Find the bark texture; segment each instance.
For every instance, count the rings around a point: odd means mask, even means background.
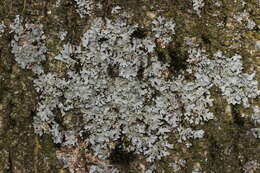
[[[183,57],[187,49],[182,43],[184,37],[194,38],[209,52],[224,51],[231,55],[240,54],[243,58],[244,71],[250,73],[255,70],[257,80],[260,81],[260,46],[255,44],[260,41],[260,2],[256,0],[241,1],[219,0],[220,6],[216,5],[216,0],[205,0],[200,16],[193,11],[192,1],[188,0],[100,0],[103,5],[103,10],[96,10],[94,16],[109,17],[111,8],[118,4],[128,11],[134,14],[133,22],[144,24],[147,18],[154,13],[172,17],[176,23],[175,44],[170,49],[176,56]],[[35,134],[32,125],[33,117],[36,113],[38,98],[32,83],[33,74],[31,71],[22,69],[16,64],[14,56],[11,52],[10,42],[13,35],[5,31],[0,39],[0,173],[63,173],[68,172],[57,158],[55,153],[61,147],[53,144],[51,137],[47,135],[39,136]],[[207,173],[255,173],[260,172],[260,141],[251,134],[250,129],[257,127],[249,118],[250,113],[239,105],[231,106],[221,99],[221,94],[217,89],[212,91],[215,99],[215,105],[211,108],[218,120],[203,124],[206,134],[203,139],[192,142],[193,146],[188,149],[180,144],[175,147],[170,156],[157,162],[157,172],[162,173],[178,172],[183,173],[190,173],[197,169]],[[76,44],[80,42],[80,38],[86,30],[90,16],[80,18],[75,9],[76,3],[71,0],[62,0],[59,7],[55,7],[55,0],[0,0],[0,19],[9,27],[16,15],[22,15],[28,23],[42,23],[47,37],[46,45],[48,49],[47,56],[53,57],[58,54],[57,45],[62,46],[57,34],[61,29],[68,32],[67,41]],[[113,159],[123,172],[138,172],[133,164],[123,161],[127,156],[121,158],[121,154],[117,153]],[[257,24],[252,28],[248,28],[247,19],[241,23],[235,21],[234,16],[245,11],[249,12],[249,18]],[[62,74],[62,64],[49,60],[45,68]],[[180,168],[175,170],[167,165],[171,163],[177,163]],[[178,163],[179,160],[185,160],[186,164]],[[259,106],[259,97],[254,104]],[[142,162],[142,159],[132,161],[133,162]],[[220,29],[216,24],[223,25]],[[180,57],[179,61],[185,60]]]

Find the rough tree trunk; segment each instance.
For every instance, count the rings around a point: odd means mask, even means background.
[[[196,38],[204,49],[210,52],[223,51],[230,55],[240,54],[243,58],[244,71],[249,73],[255,70],[257,80],[260,80],[260,32],[260,2],[256,0],[247,0],[244,5],[242,0],[221,0],[217,1],[209,0],[204,0],[204,5],[201,9],[200,16],[194,11],[191,0],[119,0],[101,0],[103,11],[98,11],[93,15],[109,17],[111,8],[117,4],[134,14],[133,22],[144,24],[148,15],[157,14],[172,17],[176,23],[175,41],[180,44],[172,48],[176,54],[181,54],[187,49],[181,44],[184,37]],[[53,144],[51,137],[47,135],[39,136],[34,133],[33,124],[33,117],[36,113],[36,109],[38,101],[38,95],[33,86],[32,80],[34,76],[31,71],[20,68],[17,64],[11,50],[10,42],[13,38],[12,34],[7,31],[0,38],[0,173],[62,173],[67,171],[56,157],[56,152],[60,146]],[[157,163],[157,172],[174,172],[173,168],[169,168],[168,164],[182,158],[186,162],[185,166],[179,163],[181,169],[175,172],[190,173],[197,168],[203,172],[212,173],[223,173],[260,172],[260,141],[248,132],[257,126],[246,116],[250,114],[239,105],[231,106],[221,99],[218,89],[212,91],[215,99],[214,105],[211,109],[214,113],[217,120],[208,122],[202,126],[206,133],[203,139],[192,141],[193,146],[188,149],[179,145],[171,152],[171,156],[163,159]],[[0,0],[0,22],[3,21],[7,27],[11,24],[17,14],[24,17],[27,23],[42,23],[47,38],[46,45],[48,50],[47,55],[51,57],[58,53],[57,45],[62,45],[56,35],[61,29],[69,32],[67,40],[76,45],[85,31],[87,24],[91,17],[80,18],[75,9],[76,3],[72,0],[61,0],[60,6],[56,8],[54,0]],[[234,16],[245,11],[250,15],[239,22],[235,20]],[[48,68],[52,71],[60,71],[57,63],[49,63]],[[249,20],[255,21],[255,26],[250,28]],[[259,105],[259,97],[254,103]],[[124,172],[131,172],[128,167]],[[216,27],[216,23],[223,27]]]

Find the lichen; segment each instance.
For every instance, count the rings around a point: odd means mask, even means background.
[[[24,23],[21,17],[17,16],[14,22],[10,27],[14,37],[11,43],[12,52],[18,65],[24,69],[31,69],[35,73],[34,86],[39,95],[39,101],[33,125],[35,132],[40,135],[50,134],[54,142],[64,147],[71,146],[77,148],[83,143],[88,146],[93,157],[104,161],[112,158],[118,145],[122,148],[122,152],[130,153],[145,158],[147,162],[147,173],[156,170],[156,161],[166,157],[177,143],[182,143],[188,147],[192,147],[191,140],[203,138],[207,132],[201,125],[216,118],[210,108],[215,105],[211,90],[215,87],[219,89],[222,97],[229,105],[237,105],[242,104],[246,108],[251,107],[251,100],[259,96],[258,83],[255,79],[255,73],[247,73],[243,71],[242,56],[238,54],[226,55],[224,51],[217,50],[210,52],[202,46],[194,43],[188,38],[183,38],[185,46],[189,47],[185,57],[162,60],[157,50],[166,51],[174,41],[172,37],[179,37],[176,33],[177,24],[171,17],[161,16],[151,19],[143,26],[134,23],[128,13],[120,13],[124,10],[118,6],[111,10],[115,18],[103,17],[94,17],[89,21],[90,27],[83,35],[79,44],[67,42],[60,49],[60,53],[52,58],[67,65],[64,76],[45,70],[41,63],[47,59],[46,55],[45,38],[42,25]],[[77,9],[81,17],[91,14],[92,6],[92,1],[76,1]],[[204,5],[204,1],[193,1],[194,9],[199,16]],[[105,171],[107,165],[103,166],[93,164],[90,168],[90,172],[100,172]],[[259,138],[259,127],[250,130],[255,137]],[[175,71],[171,68],[175,68],[180,64],[185,64],[185,68],[180,68]],[[258,116],[252,116],[254,123],[258,123]],[[176,141],[169,140],[170,136],[174,136]],[[200,169],[193,169],[194,172],[200,172]],[[66,163],[66,157],[60,156]],[[175,63],[178,59],[182,63]],[[64,40],[63,34],[59,37]]]

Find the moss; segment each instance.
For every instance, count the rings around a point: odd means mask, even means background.
[[[169,60],[170,68],[177,72],[181,70],[185,70],[186,68],[187,63],[186,61],[188,57],[188,55],[187,51],[184,46],[183,39],[181,42],[176,40],[175,42],[175,39],[171,45],[168,49],[170,59]]]
[[[129,165],[127,166],[129,166],[130,163],[133,162],[136,157],[134,153],[132,152],[128,152],[123,150],[123,149],[124,148],[119,145],[117,145],[113,151],[111,153],[109,160],[110,160],[112,164],[117,164],[125,166]]]
[[[122,172],[131,173],[137,173],[137,168],[135,168],[133,167],[134,163],[137,159],[138,158],[136,154],[133,153],[135,152],[129,152],[124,150],[124,145],[127,145],[127,142],[124,144],[120,142],[121,143],[116,144],[115,148],[114,148],[109,157],[110,163],[118,167]]]

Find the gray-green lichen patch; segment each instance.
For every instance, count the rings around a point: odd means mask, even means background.
[[[15,63],[15,59],[11,53],[11,44],[9,38],[11,37],[9,25],[14,18],[11,13],[15,12],[17,9],[17,5],[22,5],[15,2],[11,3],[7,1],[1,1],[0,6],[1,20],[4,20],[5,27],[0,40],[0,116],[0,173],[7,173],[14,172],[12,173],[47,172],[57,172],[61,168],[60,163],[57,159],[55,153],[56,149],[51,140],[45,137],[40,138],[33,133],[32,120],[37,103],[36,94],[31,82],[32,74],[31,72],[23,70]],[[38,142],[36,142],[36,138],[38,138]],[[11,12],[7,10],[12,9]]]
[[[41,76],[35,80],[36,90],[42,94],[34,126],[37,133],[48,133],[52,134],[54,142],[66,145],[79,145],[79,138],[89,144],[95,155],[100,159],[110,158],[116,146],[121,145],[125,151],[144,156],[149,163],[171,154],[166,150],[174,148],[169,144],[165,143],[169,132],[177,132],[177,140],[172,143],[183,143],[188,147],[192,146],[192,142],[185,142],[188,140],[202,138],[205,132],[201,129],[191,128],[214,118],[214,114],[208,110],[213,104],[213,100],[210,95],[210,89],[214,86],[218,87],[228,104],[234,105],[243,103],[245,107],[249,106],[249,98],[256,98],[258,94],[257,83],[254,79],[254,74],[242,73],[241,55],[235,55],[229,58],[220,51],[215,52],[210,58],[205,50],[199,48],[195,41],[187,37],[184,44],[189,45],[188,56],[186,60],[187,68],[179,70],[180,75],[170,76],[170,68],[177,68],[168,64],[168,60],[159,61],[154,53],[154,48],[158,47],[164,49],[169,42],[169,35],[174,35],[174,23],[163,21],[166,19],[158,17],[157,21],[151,22],[152,28],[149,35],[139,38],[131,37],[139,25],[129,25],[125,20],[131,15],[125,14],[114,20],[98,18],[94,20],[89,30],[83,35],[80,46],[65,45],[60,55],[56,56],[57,59],[71,65],[72,69],[67,74],[67,78],[60,78],[54,74],[49,73]],[[73,128],[67,128],[59,124],[63,121],[61,117],[67,117],[71,111],[82,119],[83,124],[77,121]],[[184,73],[194,77],[186,81]],[[116,72],[111,73],[110,66],[116,67]],[[160,27],[165,23],[170,26],[164,28]],[[143,70],[139,78],[140,66]],[[152,41],[151,37],[155,37],[156,43]],[[73,66],[78,63],[77,67],[74,71]],[[112,128],[120,126],[120,130]],[[106,126],[112,122],[113,126]],[[175,53],[172,58],[177,58]],[[86,132],[88,137],[84,137]]]

